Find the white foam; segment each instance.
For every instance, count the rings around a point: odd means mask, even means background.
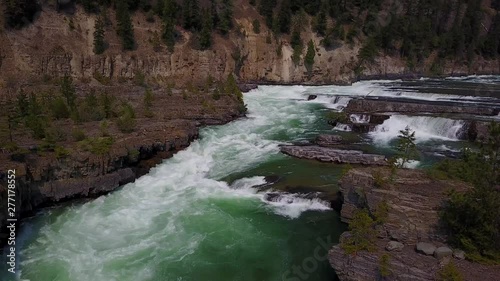
[[[371,116],[370,115],[362,114],[351,114],[350,117],[351,122],[354,123],[362,124],[363,123],[369,123],[371,118]]]
[[[376,143],[386,144],[397,137],[400,133],[400,131],[405,129],[408,125],[412,131],[415,131],[416,142],[421,142],[433,139],[448,140],[453,141],[458,140],[458,135],[464,124],[464,121],[437,117],[417,116],[393,115],[382,124],[375,127],[374,131],[369,133],[369,134]]]

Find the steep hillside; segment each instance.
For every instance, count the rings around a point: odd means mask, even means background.
[[[116,81],[132,77],[141,72],[153,82],[172,81],[181,84],[191,81],[205,81],[209,74],[218,80],[234,72],[243,82],[252,81],[279,83],[347,83],[364,76],[499,73],[498,52],[488,50],[498,49],[498,32],[496,1],[484,1],[472,17],[475,21],[469,25],[465,23],[471,4],[456,0],[434,2],[418,1],[361,1],[356,4],[339,1],[324,1],[328,16],[323,13],[312,16],[306,11],[314,13],[322,9],[307,6],[294,8],[292,0],[289,12],[281,12],[287,1],[270,3],[273,15],[271,29],[267,27],[266,0],[251,5],[249,0],[234,0],[232,28],[226,36],[217,28],[211,34],[211,46],[202,51],[199,45],[201,32],[194,28],[184,29],[185,21],[179,13],[175,15],[175,47],[170,51],[164,38],[166,20],[147,8],[131,11],[135,45],[132,51],[123,51],[113,5],[106,9],[104,35],[107,48],[101,55],[94,54],[94,33],[99,12],[86,12],[81,5],[58,5],[60,9],[44,0],[32,22],[18,29],[8,28],[1,34],[0,65],[2,85],[9,87],[25,80],[41,80],[61,76],[67,73],[86,82],[98,75],[112,78]],[[471,38],[455,35],[464,34],[471,28],[479,28],[477,37]],[[288,32],[281,31],[281,15],[288,17]],[[229,1],[215,1],[219,14]],[[306,62],[309,41],[313,44],[310,62]],[[200,1],[201,9],[210,7],[209,1]],[[323,30],[318,30],[318,21],[325,17]],[[473,41],[482,42],[471,46]],[[156,0],[150,3],[155,8]],[[253,28],[257,20],[259,27]],[[449,3],[449,9],[442,8]]]

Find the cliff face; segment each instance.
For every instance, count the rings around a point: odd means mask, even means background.
[[[216,101],[210,92],[186,93],[175,89],[171,92],[158,88],[153,88],[154,101],[151,110],[154,116],[144,117],[142,102],[145,90],[143,87],[127,85],[128,86],[100,86],[94,87],[82,86],[77,88],[77,95],[82,96],[91,91],[106,91],[127,101],[136,109],[135,130],[130,133],[124,133],[114,126],[107,127],[103,133],[103,123],[96,121],[77,124],[69,120],[55,120],[55,125],[66,138],[57,144],[64,147],[69,152],[63,158],[52,151],[42,150],[43,142],[26,136],[21,138],[21,129],[15,134],[15,141],[19,147],[28,148],[37,152],[11,154],[4,151],[0,151],[0,228],[0,241],[6,238],[4,225],[7,218],[7,172],[12,169],[16,169],[16,217],[21,218],[44,206],[48,206],[76,198],[96,197],[114,190],[120,186],[132,182],[138,177],[147,173],[151,167],[170,157],[176,152],[185,148],[198,137],[199,126],[224,124],[242,116],[241,103],[237,96],[223,93]],[[99,139],[103,134],[114,140],[107,151],[96,153],[83,148],[88,139]],[[85,133],[87,139],[79,142],[73,141],[69,133],[76,128],[81,128]]]
[[[313,41],[317,49],[312,70],[308,72],[302,61],[296,65],[291,58],[293,52],[289,36],[273,37],[256,9],[243,0],[236,0],[234,4],[235,27],[228,36],[214,35],[212,49],[203,51],[195,50],[192,45],[192,34],[177,27],[178,32],[182,35],[181,41],[177,43],[173,52],[169,52],[164,44],[159,44],[162,27],[160,19],[156,17],[155,22],[148,22],[143,13],[136,13],[133,18],[135,37],[138,43],[136,51],[122,52],[119,39],[113,26],[106,26],[106,37],[109,47],[103,55],[93,55],[93,35],[96,16],[85,14],[79,7],[74,15],[65,14],[45,5],[36,18],[35,22],[20,30],[7,30],[0,34],[0,71],[4,86],[20,82],[20,77],[38,79],[45,77],[55,77],[70,73],[76,78],[91,79],[97,73],[103,76],[116,79],[133,77],[138,73],[161,80],[167,80],[182,84],[191,81],[203,81],[210,75],[217,80],[235,72],[242,82],[296,83],[307,84],[348,83],[360,77],[388,77],[422,75],[428,72],[428,66],[418,69],[409,70],[405,61],[397,57],[377,57],[373,63],[368,63],[361,73],[355,74],[353,70],[356,65],[358,52],[362,43],[356,40],[351,44],[344,43],[332,50],[326,50],[320,43],[322,39],[312,32],[308,23],[302,34],[303,42]],[[489,61],[478,58],[469,67],[460,63],[448,63],[443,70],[444,74],[483,74],[499,73],[499,62],[495,60]],[[261,32],[257,35],[253,30],[252,19],[259,19],[261,23]],[[114,12],[109,10],[109,18],[114,21]]]
[[[435,280],[437,272],[452,259],[455,265],[467,280],[495,280],[500,272],[500,266],[484,266],[468,262],[456,251],[445,256],[438,253],[437,247],[448,247],[444,244],[446,237],[440,230],[438,213],[448,191],[454,189],[459,192],[468,189],[466,185],[455,182],[433,180],[422,171],[414,170],[399,170],[394,178],[394,182],[378,180],[389,177],[390,169],[368,168],[350,170],[340,181],[340,188],[343,198],[341,218],[344,222],[349,222],[357,210],[366,207],[370,213],[375,214],[383,201],[387,204],[387,216],[383,222],[376,227],[377,235],[374,252],[362,251],[351,255],[345,253],[341,246],[334,246],[329,252],[329,260],[341,281],[382,280]],[[386,266],[387,272],[381,277],[381,258],[384,254],[389,257]],[[431,252],[424,254],[419,250],[422,245],[430,245]],[[349,232],[345,232],[340,238],[347,236]]]

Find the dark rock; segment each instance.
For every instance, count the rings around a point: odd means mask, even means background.
[[[335,135],[320,135],[315,139],[315,143],[321,146],[326,147],[335,146],[341,144],[342,144],[343,139],[341,136]]]
[[[422,254],[427,255],[429,256],[434,254],[436,250],[436,246],[432,245],[434,244],[424,242],[420,242],[416,244],[416,251]]]
[[[351,129],[353,132],[360,133],[368,133],[372,131],[375,127],[376,125],[371,124],[367,123],[355,123],[351,125]]]
[[[309,95],[307,100],[309,101],[314,100],[317,98],[317,95]]]
[[[258,84],[238,84],[238,86],[241,92],[245,93],[258,88]]]
[[[361,151],[353,150],[344,150],[329,148],[318,146],[281,146],[281,152],[294,157],[305,159],[316,160],[324,162],[332,162],[336,163],[372,165],[388,165],[384,156],[372,154],[365,154]]]
[[[370,124],[374,124],[379,125],[383,123],[385,121],[390,118],[390,115],[376,114],[372,114],[370,117]]]
[[[443,258],[452,256],[453,252],[450,248],[442,246],[443,247],[438,247],[434,252],[434,256],[439,260]]]

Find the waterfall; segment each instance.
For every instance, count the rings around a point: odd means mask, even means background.
[[[465,122],[461,120],[456,120],[438,117],[420,116],[393,115],[382,124],[375,127],[374,131],[370,133],[375,142],[386,143],[395,138],[399,135],[400,130],[404,130],[407,126],[415,132],[416,141],[419,142],[427,141],[432,139],[449,140],[458,140],[464,126]]]

